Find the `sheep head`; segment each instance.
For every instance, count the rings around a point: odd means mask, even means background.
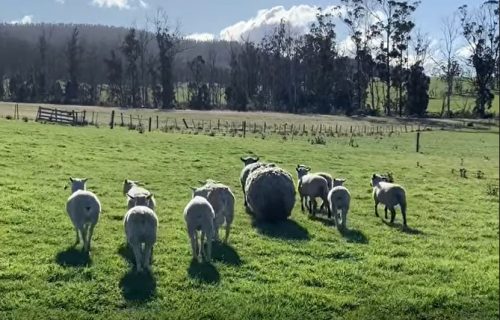
[[[309,173],[311,169],[312,168],[301,165],[297,165],[296,169],[299,180],[300,179],[305,175]]]
[[[248,157],[240,157],[240,159],[244,164],[246,166],[248,165],[256,162],[259,161],[260,158],[258,156],[256,157],[252,157],[246,156]]]
[[[154,193],[144,194],[139,194],[132,196],[131,195],[127,193],[127,196],[134,201],[134,206],[148,206],[150,202],[154,195],[152,194]]]
[[[338,178],[334,178],[333,181],[333,187],[339,186],[343,186],[343,184],[346,180],[347,179]]]
[[[69,179],[71,183],[71,187],[72,193],[73,193],[78,190],[86,190],[86,183],[88,179],[89,178],[76,178],[70,177]]]

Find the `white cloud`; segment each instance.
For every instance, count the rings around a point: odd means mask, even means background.
[[[116,7],[120,9],[130,9],[131,7],[128,2],[128,0],[92,0],[92,4],[97,6],[100,7],[108,7],[106,8]]]
[[[289,27],[290,31],[293,35],[301,35],[307,33],[312,22],[316,21],[316,15],[319,7],[307,5],[292,6],[289,10],[282,6],[277,6],[267,9],[259,10],[255,16],[245,21],[241,21],[227,27],[220,32],[219,39],[230,41],[242,41],[246,40],[258,42],[265,36],[271,33],[280,23],[282,19],[286,21]],[[335,13],[334,5],[324,8],[323,12]]]
[[[215,35],[210,33],[192,33],[194,34],[187,35],[185,38],[190,40],[201,41],[211,41],[215,40]]]
[[[56,0],[54,1],[60,4],[65,4],[65,0]]]
[[[33,15],[26,15],[19,20],[15,20],[10,22],[12,24],[29,24],[33,23]]]

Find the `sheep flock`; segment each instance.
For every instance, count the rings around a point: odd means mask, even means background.
[[[298,194],[302,211],[306,208],[310,216],[313,217],[322,212],[341,233],[347,230],[347,217],[352,196],[345,185],[346,179],[337,177],[325,172],[312,172],[309,166],[302,164],[296,165],[297,181],[296,186],[291,174],[274,163],[263,162],[257,157],[248,156],[239,158],[244,163],[239,177],[243,194],[243,205],[247,212],[256,223],[277,223],[285,221],[290,217]],[[228,243],[235,216],[235,197],[230,187],[218,181],[208,179],[199,182],[200,187],[191,187],[192,192],[183,212],[187,236],[194,261],[210,263],[212,258],[213,242],[220,242],[219,229],[223,229],[224,233],[222,243]],[[153,249],[157,239],[159,217],[156,212],[157,206],[153,193],[146,189],[141,182],[125,179],[122,186],[123,193],[126,198],[123,221],[126,244],[133,254],[136,272],[151,271]],[[66,209],[76,233],[75,245],[83,241],[82,251],[90,255],[92,235],[101,215],[101,203],[96,195],[87,189],[87,178],[70,178],[71,194],[67,200]],[[390,222],[394,223],[397,205],[401,208],[403,227],[407,229],[406,210],[407,206],[405,189],[400,185],[395,183],[391,172],[387,175],[373,174],[370,182],[374,204],[375,214],[378,218],[378,205],[383,203],[386,220],[388,209],[391,213]],[[317,199],[321,199],[321,207],[317,209]]]

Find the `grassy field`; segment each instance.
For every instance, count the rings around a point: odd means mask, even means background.
[[[0,193],[0,319],[129,319],[334,319],[494,319],[499,317],[499,241],[498,206],[499,132],[463,132],[429,131],[421,135],[421,153],[415,153],[415,134],[395,134],[390,137],[356,137],[354,148],[347,138],[326,138],[326,145],[313,145],[301,137],[285,140],[277,136],[240,138],[155,132],[142,134],[120,128],[113,130],[91,127],[79,128],[0,119]],[[312,168],[346,178],[352,197],[347,233],[342,235],[323,217],[312,219],[301,213],[298,200],[289,222],[281,224],[253,226],[251,219],[244,211],[239,176],[242,165],[238,157],[250,153],[259,154],[263,160],[275,162],[292,173],[297,163],[308,163]],[[213,265],[192,263],[182,212],[191,195],[189,187],[206,178],[213,178],[229,185],[236,195],[236,217],[229,245],[216,245]],[[122,220],[127,204],[121,192],[123,178],[140,179],[155,194],[158,203],[159,237],[154,250],[153,275],[138,276],[131,272],[130,253],[125,249]],[[70,245],[74,242],[74,231],[65,211],[65,202],[70,192],[64,189],[69,176],[89,177],[88,187],[98,195],[103,206],[102,216],[95,230],[90,260]],[[374,215],[369,180],[372,173],[390,171],[408,191],[408,230],[402,231],[399,209],[394,226]],[[461,178],[456,171],[463,166],[468,170],[468,179]],[[476,170],[484,171],[484,179],[476,178]]]

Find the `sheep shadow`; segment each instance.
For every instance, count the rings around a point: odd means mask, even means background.
[[[306,241],[310,240],[310,236],[307,230],[296,222],[292,220],[288,219],[286,221],[270,222],[265,222],[253,220],[251,225],[256,229],[258,233],[269,237],[288,240],[295,240]]]
[[[194,279],[204,283],[211,284],[215,284],[219,283],[220,279],[220,275],[218,271],[211,263],[205,262],[200,263],[196,259],[192,259],[189,266],[187,270],[188,276],[192,279]]]
[[[347,229],[342,229],[341,228],[340,233],[347,241],[348,242],[353,243],[364,244],[368,244],[369,242],[368,238],[364,235],[364,233],[356,229],[351,229],[345,228]]]
[[[227,243],[219,242],[213,242],[213,248],[212,257],[214,261],[218,261],[226,264],[236,266],[241,266],[242,262],[239,255],[235,249]]]
[[[141,302],[145,302],[151,300],[156,294],[156,280],[154,276],[151,272],[147,271],[141,273],[137,273],[132,267],[121,279],[119,285],[121,289],[122,295],[126,301]]]
[[[135,258],[131,249],[128,245],[127,243],[122,243],[118,250],[118,254],[130,264],[130,265],[135,266]]]
[[[91,265],[92,261],[90,256],[88,252],[81,250],[76,249],[75,246],[72,246],[56,254],[55,260],[58,264],[65,267],[86,267]]]
[[[329,219],[326,215],[310,215],[308,216],[310,220],[321,222],[324,225],[330,227],[335,226],[335,222],[333,218]]]
[[[382,218],[383,223],[388,226],[392,228],[396,229],[401,232],[412,235],[421,235],[426,234],[421,230],[402,225],[401,223],[396,222],[392,223],[383,219]]]

